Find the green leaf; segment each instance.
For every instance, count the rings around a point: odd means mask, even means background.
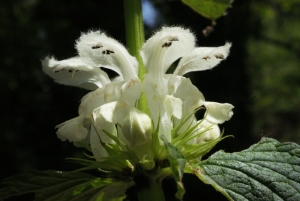
[[[231,5],[232,0],[182,0],[183,4],[184,3],[203,16],[212,20],[215,20],[223,15],[224,15],[225,12]]]
[[[174,146],[170,143],[163,137],[162,138],[163,140],[166,148],[169,154],[168,155],[168,159],[169,159],[172,172],[177,185],[177,190],[176,197],[181,201],[185,192],[182,182],[183,172],[184,174],[184,169],[186,164],[186,160],[181,152]]]
[[[291,142],[281,143],[271,138],[263,138],[260,142],[241,152],[233,153],[232,154],[221,151],[214,154],[208,159],[203,161],[191,170],[194,173],[204,182],[213,186],[230,200],[271,201],[293,201],[300,200],[300,145]]]
[[[122,200],[126,197],[125,194],[126,189],[134,183],[128,182],[123,182],[108,178],[99,178],[80,172],[69,172],[47,171],[37,171],[33,170],[21,175],[16,175],[3,180],[0,191],[0,198],[7,198],[13,196],[34,192],[36,201],[58,201],[56,200],[65,201],[101,201]]]

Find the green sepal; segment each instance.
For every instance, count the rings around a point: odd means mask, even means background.
[[[173,129],[172,130],[172,144],[180,150],[184,156],[184,158],[190,162],[191,162],[191,160],[198,162],[201,157],[208,153],[214,146],[225,138],[229,137],[231,136],[221,137],[223,136],[223,132],[221,133],[219,137],[213,140],[209,141],[205,143],[197,144],[192,144],[188,142],[194,139],[197,138],[204,134],[212,128],[210,127],[200,132],[198,130],[199,125],[200,125],[205,118],[207,114],[206,112],[204,118],[193,125],[193,121],[190,122],[186,129],[186,130],[179,134],[178,132],[183,125],[187,123],[189,119],[193,117],[198,110],[203,109],[201,108],[196,109],[194,112],[187,116],[185,115],[177,126]]]
[[[125,143],[121,141],[118,137],[110,133],[104,129],[102,131],[109,137],[113,140],[120,146],[123,145],[127,145]],[[119,124],[118,126],[120,126]],[[99,134],[98,135],[99,137]]]
[[[198,159],[195,161],[197,161],[203,157],[205,155],[218,143],[224,139],[232,136],[227,136],[223,137],[221,136],[213,140],[212,140],[208,142],[201,144],[192,144],[188,146],[186,146],[186,148],[184,151],[184,155],[187,160],[189,160]]]
[[[231,6],[232,0],[182,0],[182,2],[190,7],[195,11],[205,17],[214,21],[215,20],[220,17],[223,16],[227,9]]]
[[[173,144],[177,147],[184,145],[189,141],[193,139],[194,138],[198,137],[202,134],[209,130],[209,128],[200,133],[196,134],[195,133],[197,130],[198,125],[202,122],[201,121],[199,122],[193,126],[189,126],[186,131],[185,131],[181,134],[177,136],[173,139]]]
[[[224,195],[230,200],[240,201],[241,200],[258,201],[256,200],[267,201],[273,200],[280,201],[293,201],[300,200],[300,147],[298,144],[290,142],[282,143],[270,138],[263,138],[260,142],[243,151],[235,153],[227,153],[220,151],[214,154],[206,160],[201,162],[197,166],[192,165],[189,171],[186,171],[194,174],[205,183],[210,184]]]
[[[128,188],[133,185],[133,182],[127,182],[119,181],[109,178],[100,178],[80,172],[70,172],[48,171],[40,171],[32,170],[23,174],[10,177],[3,180],[0,191],[0,198],[4,199],[12,196],[16,196],[28,193],[35,193],[35,201],[75,201],[101,201],[122,200],[126,197],[125,193]]]
[[[97,161],[93,160],[77,158],[66,158],[66,160],[71,160],[69,161],[74,162],[80,164],[85,167],[74,170],[74,172],[84,171],[89,170],[94,170],[94,169],[99,171],[100,172],[107,174],[111,174],[112,172],[113,171],[101,169],[103,168],[102,162]]]

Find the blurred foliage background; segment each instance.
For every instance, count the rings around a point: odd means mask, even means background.
[[[76,116],[80,98],[86,94],[86,90],[56,84],[42,72],[40,60],[49,55],[53,55],[59,60],[74,56],[76,52],[74,48],[74,44],[80,33],[92,29],[102,29],[125,45],[125,29],[123,17],[123,0],[102,1],[90,0],[81,1],[77,0],[2,0],[0,4],[0,78],[1,100],[0,171],[0,180],[11,175],[21,173],[29,169],[50,170],[73,170],[75,165],[64,160],[68,157],[81,157],[83,150],[74,147],[69,142],[61,142],[56,136],[54,126]],[[202,17],[179,1],[153,0],[144,2],[146,38],[152,35],[153,31],[164,25],[181,25],[190,29],[196,34],[198,46],[221,46],[227,41],[233,42],[230,56],[217,67],[208,71],[187,74],[209,101],[228,102],[235,106],[233,119],[220,126],[225,129],[225,135],[234,135],[234,138],[228,138],[219,144],[213,151],[222,149],[228,152],[240,151],[259,141],[262,136],[272,137],[282,141],[292,141],[300,143],[300,32],[300,0],[234,1],[226,16],[219,18],[213,32],[206,38],[202,33],[206,26],[211,25],[211,21]],[[184,200],[196,200],[196,196],[211,196],[215,191],[191,176],[185,176],[184,180],[187,190]],[[171,180],[163,184],[169,194],[173,195],[175,188]]]

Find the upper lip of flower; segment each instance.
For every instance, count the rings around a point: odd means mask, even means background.
[[[81,87],[90,90],[94,90],[101,87],[105,86],[110,81],[106,73],[99,68],[94,68],[87,64],[82,61],[80,57],[77,56],[66,60],[58,61],[52,57],[46,57],[42,62],[43,69],[45,73],[49,75],[58,83],[68,85]]]
[[[76,46],[79,56],[73,57],[69,59],[58,61],[52,57],[46,57],[42,62],[44,72],[53,78],[57,82],[63,84],[74,86],[77,86],[91,90],[103,87],[111,82],[108,76],[100,67],[107,68],[112,70],[119,74],[120,78],[116,80],[129,80],[132,78],[137,78],[138,67],[136,58],[132,57],[128,52],[125,47],[113,39],[108,37],[103,33],[99,31],[91,31],[82,35],[77,41]],[[91,83],[96,85],[92,87]]]

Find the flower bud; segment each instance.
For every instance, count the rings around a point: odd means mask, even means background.
[[[203,120],[199,126],[199,132],[203,132],[196,140],[196,144],[200,144],[211,141],[217,139],[220,135],[220,130],[218,125],[209,123],[208,121],[204,120]]]
[[[135,108],[131,108],[129,115],[125,118],[122,127],[122,132],[128,146],[132,148],[145,144],[151,141],[152,137],[152,129],[151,120],[148,115],[142,112]]]

